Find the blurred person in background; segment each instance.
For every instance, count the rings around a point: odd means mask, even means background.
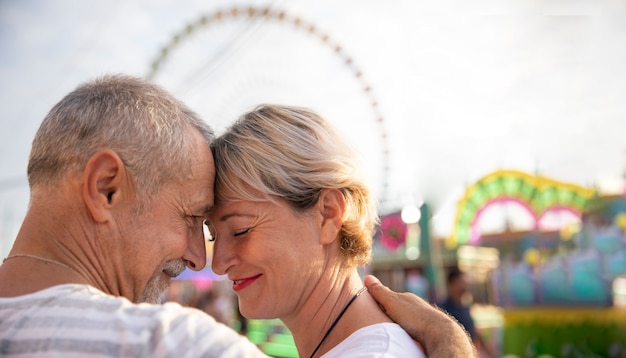
[[[27,170],[31,194],[27,213],[9,254],[0,266],[0,356],[47,356],[170,357],[265,356],[257,347],[244,337],[199,310],[173,303],[157,304],[173,278],[187,268],[200,271],[206,263],[203,223],[213,206],[214,166],[209,143],[214,139],[211,129],[190,109],[158,86],[130,76],[111,75],[82,84],[53,107],[42,123],[33,141]],[[443,341],[434,327],[450,327],[447,318],[432,311],[414,296],[394,293],[372,278],[370,290],[391,316],[401,321],[412,334],[426,346],[433,346],[443,358],[465,343],[462,337]]]
[[[197,292],[197,296],[192,304],[195,307],[205,312],[215,318],[219,322],[226,324],[233,327],[235,318],[235,312],[237,309],[233,303],[233,297],[224,293],[215,285],[210,289]],[[246,334],[240,330],[238,330],[242,334]]]
[[[465,273],[457,267],[453,267],[449,272],[447,276],[447,291],[448,295],[445,301],[438,306],[456,319],[465,329],[469,334],[473,343],[476,347],[477,351],[488,357],[495,357],[489,346],[485,344],[484,340],[476,328],[475,323],[470,311],[471,299],[470,283]]]

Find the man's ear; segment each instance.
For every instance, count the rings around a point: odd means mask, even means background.
[[[101,150],[92,155],[87,163],[83,174],[84,178],[83,196],[87,207],[96,222],[105,222],[112,219],[112,214],[111,210],[120,198],[120,191],[127,181],[125,177],[128,174],[121,159],[116,152],[109,150]]]
[[[328,244],[334,241],[338,237],[338,233],[341,231],[345,210],[345,198],[339,189],[323,189],[319,197],[318,206],[322,215],[322,234],[321,238],[322,244]]]

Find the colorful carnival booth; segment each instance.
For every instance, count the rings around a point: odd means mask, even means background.
[[[408,220],[399,212],[382,216],[379,236],[375,239],[373,272],[394,289],[410,291],[434,302],[441,300],[445,272],[457,265],[471,277],[473,300],[471,313],[485,343],[502,357],[626,357],[626,212],[626,199],[625,195],[601,196],[593,189],[515,170],[499,170],[484,176],[468,188],[458,201],[452,234],[444,238],[431,238],[429,205],[423,204],[415,220]],[[510,210],[514,209],[502,231],[484,233],[480,222],[494,210]],[[525,222],[523,226],[515,225],[518,219]]]
[[[626,292],[626,201],[624,196],[600,197],[595,190],[519,171],[503,170],[489,174],[467,189],[465,195],[459,202],[453,234],[446,241],[448,248],[465,244],[498,249],[501,263],[489,273],[488,279],[491,301],[502,309],[502,327],[497,348],[505,357],[626,357],[626,308],[623,303]],[[526,210],[533,221],[530,230],[486,235],[482,235],[477,228],[481,215],[489,206],[510,201]],[[558,212],[568,220],[547,222],[551,214],[553,219]]]

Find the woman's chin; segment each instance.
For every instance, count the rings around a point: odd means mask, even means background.
[[[250,319],[272,319],[276,318],[269,314],[263,312],[259,312],[256,310],[251,310],[247,309],[244,307],[240,306],[239,308],[241,313],[245,318]]]

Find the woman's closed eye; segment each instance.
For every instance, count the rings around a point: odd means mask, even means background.
[[[240,231],[235,232],[233,235],[235,237],[241,236],[247,234],[250,230],[250,228],[247,228],[247,229]]]

